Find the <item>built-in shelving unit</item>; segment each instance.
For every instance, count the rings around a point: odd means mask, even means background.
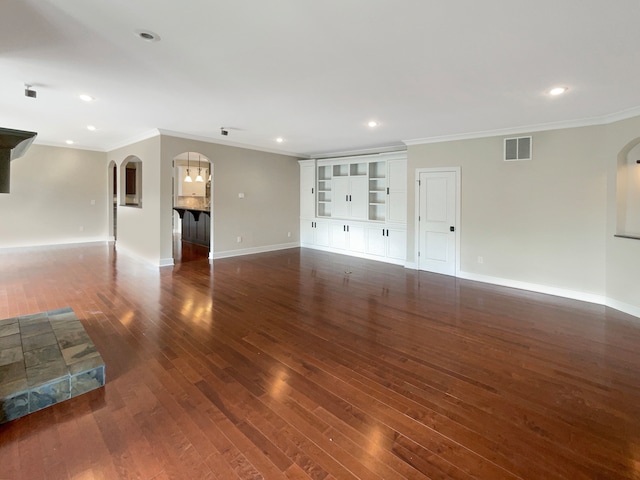
[[[381,161],[377,162],[370,162],[369,167],[369,220],[383,222],[386,218],[387,174],[386,162]]]
[[[331,217],[332,185],[333,169],[331,165],[324,165],[318,167],[317,208],[317,215],[320,217]]]
[[[394,152],[359,156],[317,160],[301,160],[301,198],[300,237],[303,246],[402,264],[406,259],[406,188],[407,180],[405,152]],[[313,191],[315,185],[315,196],[308,194]]]

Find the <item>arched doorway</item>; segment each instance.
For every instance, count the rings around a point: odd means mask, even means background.
[[[212,193],[213,178],[212,173],[212,165],[207,157],[198,152],[186,151],[173,158],[173,256],[175,263],[208,258],[213,250]]]

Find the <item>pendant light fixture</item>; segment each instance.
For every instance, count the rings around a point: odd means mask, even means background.
[[[190,152],[188,152],[188,161],[187,174],[183,182],[190,183],[193,181],[190,175]]]
[[[200,183],[204,182],[203,178],[201,174],[200,159],[200,155],[199,153],[198,164],[198,174],[195,180],[196,182],[200,182]]]

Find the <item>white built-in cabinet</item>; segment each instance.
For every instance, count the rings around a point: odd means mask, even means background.
[[[315,192],[316,187],[315,182],[315,162],[312,160],[308,161],[299,161],[300,167],[300,218],[314,218],[316,209],[315,200],[316,197]]]
[[[331,183],[332,196],[331,217],[359,220],[367,220],[367,202],[368,192],[367,163],[361,162],[356,163],[333,165],[333,173]]]
[[[300,237],[302,246],[358,256],[400,264],[404,264],[406,259],[406,245],[407,173],[405,152],[395,152],[359,156],[317,160],[300,160]]]
[[[317,219],[300,219],[300,237],[302,246],[310,246],[329,247],[330,243],[329,222],[325,220]]]
[[[385,226],[369,226],[367,231],[365,252],[368,254],[387,258],[404,262],[406,258],[406,228]]]
[[[387,180],[386,221],[392,223],[401,223],[406,225],[407,217],[407,164],[406,159],[387,160]]]
[[[330,246],[340,250],[346,250],[358,253],[364,253],[365,249],[365,228],[362,224],[344,222],[332,221],[330,224]]]

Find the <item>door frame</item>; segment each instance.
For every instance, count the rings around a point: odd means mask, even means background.
[[[461,209],[461,167],[441,167],[419,168],[415,168],[415,208],[414,210],[415,214],[414,223],[415,227],[414,252],[414,260],[417,270],[420,270],[420,264],[418,254],[420,246],[420,223],[419,219],[420,213],[420,174],[425,173],[434,173],[451,172],[455,173],[456,183],[456,210],[455,215],[456,219],[455,232],[455,269],[454,276],[459,278],[461,269],[460,262],[460,255]]]
[[[118,164],[112,160],[108,164],[108,171],[107,175],[108,179],[107,192],[107,202],[108,210],[107,214],[108,222],[108,242],[115,242],[117,235],[117,211],[119,204],[118,195],[119,197],[118,182],[119,177],[118,174]],[[114,196],[115,198],[115,204],[114,201]]]

